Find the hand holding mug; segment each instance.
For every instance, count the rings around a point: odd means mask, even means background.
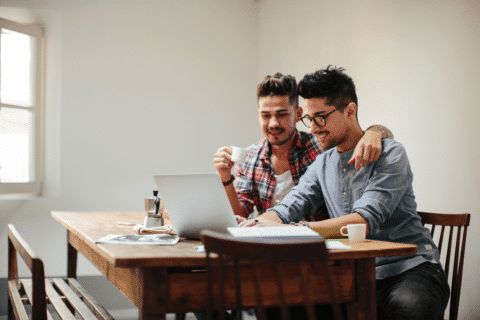
[[[213,161],[216,169],[222,181],[226,181],[230,179],[231,174],[231,170],[234,164],[234,163],[231,158],[232,152],[232,147],[229,147],[225,146],[218,149],[214,156],[214,161]]]

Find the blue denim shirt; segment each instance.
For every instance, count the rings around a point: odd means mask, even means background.
[[[340,217],[355,212],[361,215],[369,224],[370,232],[367,239],[413,244],[417,245],[417,254],[406,256],[382,257],[376,258],[376,279],[382,279],[399,274],[427,261],[439,261],[439,252],[430,235],[428,229],[422,226],[420,218],[416,211],[416,204],[412,186],[413,176],[404,147],[399,143],[390,139],[382,139],[383,147],[379,160],[362,168],[357,172],[354,165],[347,164],[355,150],[340,154],[333,148],[318,156],[298,183],[280,204],[272,208],[284,223],[297,222],[317,210],[319,206],[326,202],[330,218]]]

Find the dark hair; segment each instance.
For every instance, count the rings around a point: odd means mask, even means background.
[[[315,98],[326,98],[326,104],[336,106],[338,109],[343,110],[344,106],[351,102],[355,102],[357,105],[357,98],[355,90],[355,86],[352,79],[344,73],[344,69],[329,66],[325,69],[316,71],[315,73],[305,75],[298,85],[298,92],[304,99]]]
[[[288,75],[284,75],[280,73],[276,73],[274,76],[270,75],[265,77],[262,82],[258,85],[257,90],[257,102],[260,97],[271,96],[283,96],[287,95],[289,97],[289,101],[294,107],[298,107],[298,102],[297,85],[295,77]]]

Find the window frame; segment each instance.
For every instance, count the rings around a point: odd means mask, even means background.
[[[35,138],[34,144],[35,180],[28,182],[0,182],[0,199],[5,198],[22,196],[26,195],[30,196],[34,195],[38,197],[43,196],[44,162],[44,139],[45,105],[44,101],[45,93],[45,45],[44,26],[37,24],[24,24],[1,18],[0,19],[0,28],[22,33],[36,38],[36,48],[35,55],[36,61],[34,86],[35,104],[31,107],[25,107],[7,104],[2,103],[0,98],[0,109],[4,107],[19,109],[28,110],[34,113],[34,132]]]

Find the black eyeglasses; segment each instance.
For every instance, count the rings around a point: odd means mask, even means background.
[[[326,125],[326,119],[328,116],[336,111],[340,110],[338,109],[334,109],[334,110],[324,115],[319,115],[312,118],[311,118],[307,115],[301,118],[302,123],[308,128],[311,128],[312,124],[312,120],[318,127],[322,127]]]

